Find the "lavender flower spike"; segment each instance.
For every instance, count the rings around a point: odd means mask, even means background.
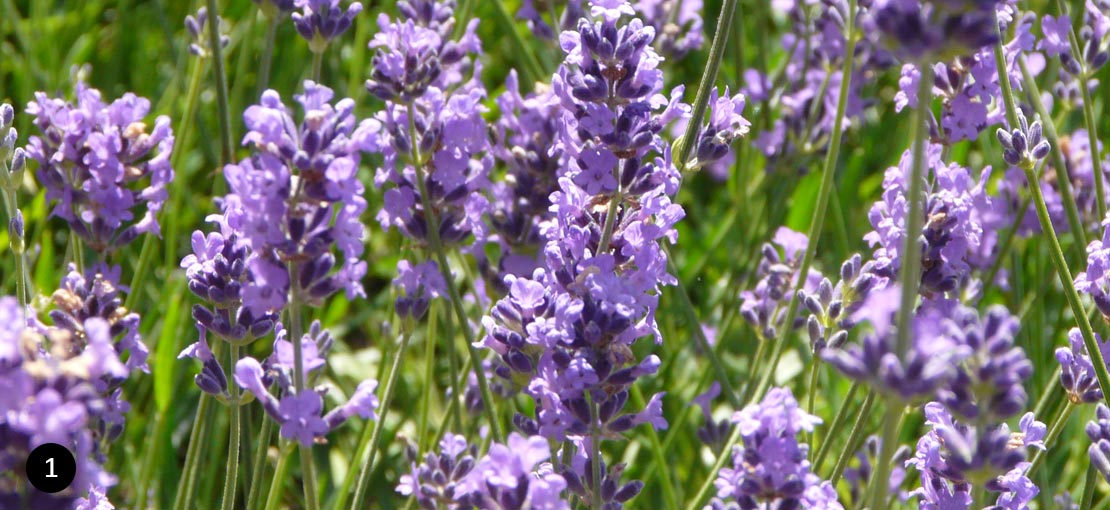
[[[99,252],[113,251],[129,243],[142,233],[160,234],[156,217],[168,195],[166,188],[175,176],[170,161],[174,140],[169,117],[159,115],[150,131],[144,121],[150,110],[150,101],[129,93],[109,104],[102,100],[100,92],[81,82],[76,86],[77,105],[37,92],[25,111],[35,117],[34,123],[42,135],[31,137],[26,153],[40,165],[36,176],[45,188],[47,201],[55,203],[51,214],[65,220],[73,231],[93,249]],[[136,221],[136,208],[144,206],[145,210]]]
[[[807,458],[808,446],[797,441],[798,433],[811,431],[822,420],[803,411],[789,390],[784,388],[772,388],[760,403],[750,405],[734,414],[732,420],[740,430],[743,447],[737,446],[733,453],[734,467],[722,469],[715,483],[718,498],[735,501],[741,510],[754,510],[762,508],[805,508],[843,510],[831,485],[811,472]]]
[[[358,2],[352,2],[345,11],[339,7],[340,0],[294,0],[294,6],[301,9],[301,12],[293,12],[292,18],[298,33],[307,41],[313,53],[322,53],[329,43],[348,29],[351,25],[355,16],[362,11],[362,4]]]

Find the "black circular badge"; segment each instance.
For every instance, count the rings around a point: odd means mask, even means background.
[[[35,448],[28,457],[25,471],[28,479],[33,486],[41,492],[50,493],[56,493],[65,490],[74,480],[76,473],[76,463],[73,454],[64,446],[54,443],[45,443]]]

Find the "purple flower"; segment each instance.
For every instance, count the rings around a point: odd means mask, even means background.
[[[353,114],[354,102],[346,98],[332,105],[333,90],[306,80],[304,94],[295,97],[305,111],[303,123],[297,124],[277,93],[271,90],[262,95],[261,103],[247,108],[243,117],[249,131],[242,142],[257,149],[252,157],[224,169],[231,192],[222,200],[223,216],[219,219],[255,256],[247,263],[251,282],[242,288],[244,303],[255,316],[281,310],[292,285],[296,285],[298,294],[310,304],[318,304],[339,289],[345,289],[348,299],[365,295],[360,282],[368,267],[360,258],[364,247],[364,229],[359,218],[367,206],[362,185],[355,173],[361,152],[375,147],[374,137],[380,126],[373,120],[357,121]],[[288,265],[294,266],[297,278],[289,278]],[[332,251],[333,247],[343,255],[341,265]]]
[[[74,510],[114,510],[115,506],[111,504],[106,495],[104,487],[94,486],[90,486],[88,493],[87,498],[78,498],[75,502]]]
[[[406,449],[406,455],[409,459],[411,469],[408,473],[401,476],[395,491],[405,496],[414,496],[420,508],[460,509],[460,497],[464,494],[458,490],[460,484],[474,468],[478,445],[468,445],[464,436],[446,433],[440,443],[440,453],[427,452],[422,463],[417,464],[417,452],[411,447]]]
[[[594,147],[584,151],[576,162],[580,165],[578,173],[574,176],[574,182],[591,195],[605,194],[610,193],[616,189],[618,184],[614,172],[618,160],[612,153],[605,149]]]
[[[526,437],[516,433],[511,433],[506,444],[492,444],[487,455],[476,462],[473,469],[459,483],[456,489],[460,494],[457,498],[476,508],[531,508],[547,510],[569,510],[570,506],[561,495],[567,485],[563,477],[551,471],[550,466],[542,463],[551,455],[547,440],[541,437]]]
[[[960,361],[953,379],[938,391],[937,397],[950,411],[969,421],[973,421],[988,418],[999,421],[1013,416],[1025,408],[1028,398],[1022,385],[1032,374],[1034,368],[1022,349],[1014,345],[1014,340],[1019,328],[1019,322],[1001,304],[989,308],[981,319],[974,309],[958,308],[951,319],[944,319],[941,327],[944,335],[958,345],[969,350],[971,354]]]
[[[282,435],[288,439],[295,438],[303,444],[310,445],[344,423],[350,418],[357,415],[365,419],[377,419],[375,411],[379,404],[374,392],[377,386],[377,381],[369,380],[362,381],[346,402],[322,416],[324,390],[317,388],[295,393],[294,345],[286,339],[286,332],[279,324],[276,331],[273,354],[262,363],[252,358],[244,358],[237,363],[235,370],[235,382],[256,396],[265,410],[281,427]],[[300,342],[306,386],[310,381],[311,372],[318,370],[325,365],[324,357],[332,345],[330,333],[322,328],[319,322],[315,321]],[[280,400],[271,394],[269,388],[272,384],[276,386],[282,396]]]
[[[680,58],[692,51],[698,50],[704,44],[703,23],[701,12],[704,6],[702,0],[685,0],[677,5],[665,0],[639,0],[634,3],[635,10],[648,24],[655,28],[657,36],[656,44],[660,52],[669,58]],[[676,8],[678,12],[671,12]]]
[[[73,231],[92,248],[99,252],[111,251],[127,244],[143,233],[161,234],[156,217],[168,195],[166,188],[175,176],[170,161],[174,140],[168,116],[158,116],[150,132],[144,121],[150,110],[150,101],[129,93],[109,104],[103,102],[99,91],[79,82],[76,90],[77,104],[50,98],[43,92],[36,93],[36,99],[27,105],[26,112],[35,117],[34,123],[42,136],[31,136],[26,153],[40,165],[36,175],[46,190],[46,199],[54,204],[51,214],[65,220]],[[145,207],[145,212],[136,219],[135,208]]]
[[[345,11],[340,7],[340,0],[293,0],[294,7],[301,8],[301,12],[293,12],[292,19],[297,31],[309,44],[310,49],[315,53],[322,53],[329,43],[348,29],[351,25],[356,15],[362,11],[362,4],[358,2],[352,2]]]
[[[890,40],[892,47],[898,52],[912,58],[916,58],[944,52],[974,50],[993,44],[997,39],[995,27],[995,12],[1000,0],[974,1],[930,1],[878,0],[873,7],[877,26]]]
[[[414,266],[407,260],[400,260],[397,266],[398,275],[393,282],[401,291],[395,301],[395,309],[400,316],[410,315],[418,319],[422,317],[427,310],[432,299],[447,295],[446,283],[437,263],[429,260]]]
[[[1019,479],[1029,465],[1023,462],[1028,447],[1043,447],[1043,443],[1033,438],[1026,442],[1026,430],[1035,435],[1042,434],[1044,425],[1034,421],[1030,413],[1022,419],[1022,432],[1015,437],[1005,423],[978,422],[969,424],[956,421],[940,403],[932,402],[925,406],[926,423],[933,429],[920,439],[914,457],[906,461],[906,465],[915,467],[922,475],[922,489],[915,492],[925,500],[939,501],[965,490],[972,484],[978,484],[990,491],[1003,493],[1002,497],[1011,502],[1026,496],[1029,490]],[[942,487],[949,487],[947,491],[937,491]],[[950,492],[953,487],[957,492]]]
[[[789,390],[784,388],[772,388],[760,403],[750,405],[734,414],[732,420],[739,429],[743,445],[735,447],[733,454],[734,467],[721,469],[716,482],[718,498],[735,500],[741,510],[753,510],[766,507],[783,508],[805,508],[842,509],[831,486],[809,471],[810,467],[807,457],[808,446],[797,441],[798,433],[811,431],[821,420],[801,409]]]
[[[902,400],[911,401],[930,397],[956,374],[956,364],[968,355],[970,349],[958,339],[951,338],[942,326],[946,314],[937,306],[923,306],[910,321],[911,343],[905,353],[897,353],[895,346],[897,331],[893,326],[901,292],[900,287],[894,285],[885,289],[873,292],[857,314],[859,320],[867,319],[872,325],[872,331],[865,334],[859,345],[849,344],[843,349],[825,349],[821,354],[824,359],[848,377],[869,383],[878,391]]]
[[[77,317],[65,314],[66,321],[49,327],[34,316],[25,316],[32,308],[23,309],[15,298],[0,297],[0,411],[0,435],[4,444],[0,451],[0,463],[8,472],[25,462],[32,449],[46,442],[61,444],[72,453],[76,462],[76,475],[68,490],[51,494],[34,491],[31,495],[18,485],[0,483],[0,507],[61,508],[111,509],[104,496],[105,489],[115,483],[115,478],[100,466],[114,443],[122,434],[125,416],[131,407],[122,399],[121,384],[131,371],[120,359],[116,339],[118,322],[98,316],[96,307],[102,305],[109,309],[108,315],[120,315],[109,297],[115,289],[84,295],[89,309],[81,310],[72,303],[58,304],[78,313]],[[69,275],[67,285],[54,296],[67,298],[88,290],[74,280],[84,277]]]
[[[196,13],[195,17],[192,15],[187,15],[184,22],[186,29],[190,36],[192,41],[188,47],[190,54],[200,57],[206,58],[210,56],[209,40],[207,35],[208,25],[208,12],[206,7],[201,7]],[[226,35],[221,34],[219,38],[221,48],[226,48],[230,43],[230,37]],[[217,25],[223,28],[223,18],[217,18]]]
[[[1095,403],[1102,400],[1103,394],[1098,382],[1093,363],[1086,350],[1081,333],[1078,328],[1072,328],[1068,334],[1070,347],[1059,347],[1055,352],[1055,356],[1061,367],[1060,382],[1072,403]],[[1102,340],[1101,336],[1095,333],[1095,340],[1105,359],[1110,359],[1110,345]]]
[[[694,161],[687,165],[687,169],[694,169],[709,165],[713,167],[719,166],[721,161],[725,161],[725,168],[731,165],[731,145],[735,140],[748,134],[751,124],[742,114],[746,101],[744,95],[739,93],[730,97],[727,87],[721,96],[716,88],[711,93],[709,103],[711,107],[710,121],[698,135],[693,155]],[[720,173],[721,169],[711,170]]]
[[[1104,230],[1102,239],[1091,241],[1087,247],[1087,269],[1077,274],[1074,282],[1076,290],[1080,293],[1090,295],[1103,316],[1110,316],[1110,219],[1104,219],[1102,225]]]
[[[1087,423],[1085,430],[1092,443],[1087,449],[1091,464],[1110,482],[1110,410],[1104,403],[1099,403],[1096,409],[1096,418]]]
[[[1042,138],[1042,129],[1039,119],[1030,126],[1020,110],[1017,114],[1020,125],[1015,127],[1010,131],[999,129],[996,133],[999,140],[1003,147],[1003,157],[1008,164],[1020,167],[1035,164],[1046,157],[1051,149],[1049,142]]]
[[[933,184],[925,189],[928,193],[925,209],[926,220],[923,233],[921,291],[926,297],[956,291],[968,278],[973,262],[979,265],[984,263],[978,255],[982,241],[983,232],[982,219],[979,210],[990,205],[992,199],[986,195],[985,184],[989,176],[989,168],[985,169],[978,184],[972,177],[969,170],[957,164],[944,164],[940,158],[940,145],[930,145],[926,151],[926,163],[927,175],[931,175]],[[909,205],[906,196],[912,161],[910,150],[903,153],[898,166],[888,168],[884,176],[882,200],[874,204],[868,214],[873,230],[863,238],[875,249],[875,274],[889,281],[896,279],[900,267]]]
[[[249,266],[267,263],[251,255],[249,247],[239,242],[239,236],[219,220],[221,230],[229,234],[225,237],[223,233],[215,232],[205,236],[201,231],[195,231],[192,236],[193,252],[182,259],[180,266],[185,269],[191,292],[208,303],[194,305],[193,318],[207,331],[212,331],[224,340],[240,342],[260,337],[268,334],[277,318],[268,310],[281,308],[284,302],[278,302],[283,296],[267,285],[266,274],[256,279]]]
[[[1068,40],[1071,29],[1071,20],[1066,14],[1062,14],[1056,18],[1050,15],[1043,16],[1041,26],[1044,37],[1037,44],[1037,49],[1045,51],[1046,55],[1051,57],[1070,52],[1070,46]]]
[[[545,87],[525,96],[520,93],[517,75],[514,69],[506,79],[505,92],[496,99],[502,114],[497,123],[492,153],[508,170],[505,179],[493,182],[490,189],[491,224],[502,253],[498,268],[488,268],[487,279],[502,291],[504,275],[529,276],[541,263],[536,253],[544,240],[540,230],[541,223],[552,216],[549,196],[558,189],[557,178],[562,168],[563,152],[553,146],[558,133],[561,107],[550,87]]]
[[[756,272],[760,278],[754,289],[741,292],[741,316],[756,329],[757,335],[764,340],[776,339],[778,329],[784,326],[786,311],[784,304],[789,297],[799,290],[814,290],[821,278],[820,273],[812,269],[807,276],[807,281],[800,285],[798,281],[802,276],[797,272],[809,240],[805,235],[785,227],[779,227],[771,243],[764,244],[762,251],[762,258]],[[790,328],[799,327],[803,322],[799,318]]]
[[[119,354],[128,353],[126,368],[107,370],[103,371],[112,381],[112,389],[119,386],[132,370],[138,369],[144,372],[150,372],[146,361],[149,350],[142,340],[139,331],[140,316],[123,307],[122,289],[118,283],[120,268],[108,268],[101,265],[92,268],[84,275],[78,272],[75,265],[71,265],[68,274],[63,278],[61,287],[52,296],[56,308],[48,313],[56,328],[64,330],[77,337],[94,338]],[[89,331],[91,325],[96,331]]]
[[[303,445],[312,445],[316,437],[323,436],[328,430],[327,424],[319,415],[322,409],[322,398],[314,391],[305,391],[298,394],[290,394],[283,397],[278,405],[279,416],[274,418],[281,424],[280,433],[283,438],[291,440],[295,439]]]

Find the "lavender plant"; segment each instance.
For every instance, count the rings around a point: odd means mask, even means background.
[[[1110,366],[1105,362],[1110,302],[1104,99],[1110,16],[1107,1],[1009,0],[583,0],[341,2],[337,0],[257,0],[251,5],[87,1],[81,5],[5,3],[0,74],[0,296],[0,353],[0,508],[85,510],[124,508],[600,510],[647,507],[693,510],[912,509],[963,510],[1094,510],[1110,503]],[[75,480],[58,493],[42,492],[30,451],[48,442],[60,445],[76,459]]]

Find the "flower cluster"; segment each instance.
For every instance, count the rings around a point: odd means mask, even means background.
[[[293,4],[302,11],[292,13],[292,20],[297,31],[309,44],[310,49],[315,53],[322,53],[331,41],[339,36],[350,27],[356,15],[362,11],[362,3],[353,1],[344,11],[340,6],[340,0],[294,0]],[[279,10],[285,11],[281,6],[277,6]]]
[[[822,421],[801,409],[789,389],[772,388],[760,403],[750,405],[734,414],[732,420],[739,429],[744,444],[733,449],[733,467],[722,469],[715,483],[718,498],[735,500],[741,510],[754,510],[762,508],[804,508],[818,510],[843,510],[837,499],[836,491],[828,481],[824,481],[811,471],[807,459],[808,445],[798,442],[797,435],[802,432],[809,432]]]
[[[702,11],[703,7],[703,0],[637,0],[633,6],[637,14],[655,29],[657,35],[655,44],[660,53],[670,58],[680,58],[690,52],[699,49],[704,43]]]
[[[1102,239],[1091,241],[1087,247],[1087,265],[1086,270],[1076,275],[1074,284],[1077,292],[1089,295],[1092,299],[1101,313],[1105,316],[1110,316],[1110,264],[1110,218],[1102,222],[1104,229]]]
[[[175,177],[169,161],[174,142],[169,117],[158,116],[150,132],[144,121],[150,110],[150,101],[130,93],[108,104],[102,100],[100,92],[79,82],[76,89],[77,105],[37,91],[36,99],[28,104],[26,112],[35,117],[34,123],[42,136],[32,136],[26,149],[27,155],[38,163],[37,178],[46,189],[46,199],[54,204],[51,214],[65,220],[75,234],[97,252],[110,252],[129,243],[142,233],[160,234],[156,217],[168,195],[166,187]],[[145,205],[145,210],[136,222],[135,209]]]
[[[207,36],[208,24],[208,15],[207,8],[201,7],[195,14],[186,16],[185,21],[185,27],[192,40],[188,47],[189,53],[195,56],[206,58],[210,56],[209,40]],[[226,48],[230,43],[230,37],[221,33],[219,39],[221,48]],[[223,22],[223,18],[217,18],[217,25],[222,26]]]
[[[947,315],[937,306],[924,307],[912,316],[910,342],[903,353],[898,352],[896,328],[894,322],[901,295],[901,287],[894,285],[871,293],[853,319],[857,322],[869,321],[872,329],[865,333],[859,344],[847,344],[844,348],[823,350],[820,354],[827,362],[852,379],[868,382],[878,391],[903,401],[913,401],[930,397],[955,374],[955,364],[968,355],[968,348],[960,343],[960,339],[947,335],[941,326]]]
[[[808,243],[807,236],[781,226],[777,231],[771,243],[765,243],[762,249],[762,258],[756,272],[760,279],[753,290],[745,290],[740,293],[741,303],[740,311],[742,316],[755,330],[758,337],[764,340],[772,340],[776,338],[778,329],[782,327],[787,310],[785,306],[796,291],[815,290],[822,278],[819,272],[811,270],[807,276],[807,281],[798,288],[800,276],[798,270]],[[798,318],[790,328],[796,328],[804,324],[803,319]]]
[[[462,436],[447,434],[441,442],[439,454],[429,452],[418,466],[413,458],[411,473],[402,476],[396,491],[405,496],[414,496],[421,508],[429,510],[466,510],[489,509],[512,510],[536,509],[551,510],[569,510],[570,506],[563,495],[568,483],[562,476],[553,472],[551,464],[546,461],[551,454],[546,440],[537,436],[527,437],[514,433],[509,436],[506,444],[493,443],[486,455],[476,460],[476,448],[469,446]]]
[[[540,91],[526,95],[521,94],[515,69],[506,78],[505,91],[497,100],[501,115],[496,126],[496,143],[493,147],[494,155],[507,169],[505,178],[492,184],[490,220],[501,248],[501,257],[492,283],[500,286],[505,275],[529,277],[542,262],[541,248],[544,240],[540,230],[541,224],[550,218],[550,194],[558,189],[557,180],[565,160],[562,150],[554,147],[559,127],[559,114],[562,107],[550,87],[544,86]]]
[[[1103,43],[1110,30],[1110,7],[1103,2],[1092,0],[1086,0],[1083,23],[1075,35],[1077,39],[1079,55],[1075,55],[1069,41],[1073,29],[1070,17],[1066,14],[1060,14],[1057,18],[1046,14],[1042,19],[1041,29],[1045,38],[1037,45],[1050,57],[1058,56],[1065,71],[1075,77],[1093,74],[1110,60],[1110,54]]]
[[[237,234],[221,222],[221,231],[205,235],[197,230],[192,236],[193,253],[186,256],[179,265],[185,269],[190,291],[206,303],[193,305],[192,315],[197,324],[199,337],[198,341],[184,350],[180,356],[196,359],[202,363],[201,372],[194,377],[200,389],[210,394],[227,397],[227,377],[221,364],[213,355],[207,343],[207,335],[209,331],[226,341],[238,344],[247,344],[271,332],[277,319],[277,314],[271,312],[255,313],[249,303],[271,299],[279,290],[266,286],[252,285],[252,274],[249,266],[258,258],[251,255],[249,247],[239,242]]]
[[[256,397],[268,415],[280,425],[281,436],[286,439],[295,440],[306,446],[310,446],[344,423],[350,417],[357,415],[365,419],[377,419],[375,411],[379,404],[374,392],[378,381],[368,379],[360,383],[347,401],[321,416],[324,400],[328,393],[327,387],[308,388],[300,393],[295,392],[294,350],[295,344],[286,339],[287,332],[280,328],[276,333],[272,354],[262,362],[250,357],[241,359],[236,364],[234,378],[237,383]],[[302,353],[304,371],[302,383],[307,386],[314,379],[313,374],[323,368],[332,342],[330,334],[315,321],[299,343]],[[280,398],[273,395],[269,389],[273,387]],[[207,348],[198,342],[198,349]]]
[[[1055,356],[1061,367],[1060,382],[1072,403],[1095,403],[1103,400],[1103,392],[1099,385],[1092,360],[1086,350],[1080,330],[1073,327],[1068,334],[1070,347],[1059,347],[1055,352]],[[1095,340],[1100,349],[1104,359],[1110,359],[1110,343],[1104,342],[1099,334],[1095,333]]]
[[[376,124],[373,120],[356,121],[353,100],[343,99],[332,105],[333,93],[331,89],[306,80],[304,93],[294,97],[305,111],[303,123],[296,124],[289,108],[283,104],[277,92],[270,90],[263,93],[261,103],[247,108],[243,116],[248,131],[242,142],[256,150],[249,158],[223,169],[231,191],[222,201],[223,216],[216,220],[227,225],[223,235],[225,241],[233,231],[239,243],[249,248],[249,281],[241,290],[244,303],[254,317],[281,310],[291,292],[311,304],[319,303],[339,289],[345,289],[348,298],[365,295],[360,281],[368,268],[360,258],[364,248],[364,228],[359,218],[368,206],[363,196],[364,187],[357,177],[360,152],[375,147]],[[343,260],[338,269],[333,247],[342,253]]]
[[[941,159],[941,147],[931,143],[926,150],[926,176],[932,184],[926,191],[925,218],[921,247],[922,252],[921,293],[927,297],[940,296],[957,290],[968,282],[972,266],[988,266],[992,257],[982,255],[986,212],[993,211],[993,200],[984,190],[990,175],[990,167],[985,168],[976,183],[969,170],[955,163],[945,164]],[[903,155],[898,165],[888,168],[884,176],[882,200],[873,205],[868,215],[873,229],[863,238],[874,248],[875,274],[889,282],[897,279],[903,255],[906,223],[909,209],[908,180],[911,174],[912,152],[907,150]],[[986,246],[993,247],[993,239]]]
[[[1039,488],[1024,475],[1031,464],[1023,461],[1026,450],[1033,448],[1044,449],[1045,426],[1028,413],[1021,419],[1020,432],[1012,434],[1005,423],[990,427],[978,427],[962,423],[951,416],[942,404],[934,402],[925,406],[926,423],[933,428],[919,440],[914,457],[906,461],[906,466],[912,466],[920,472],[922,487],[910,493],[918,497],[923,509],[970,508],[972,488],[978,486],[998,495],[997,504],[1003,508],[1021,508],[1039,493]]]
[[[64,311],[78,313],[81,323],[67,322],[61,327],[48,327],[27,316],[14,297],[0,297],[0,387],[5,388],[0,398],[0,488],[0,508],[71,508],[77,510],[97,510],[106,488],[116,484],[116,478],[101,467],[109,443],[120,436],[129,406],[120,397],[119,385],[132,370],[120,360],[116,338],[123,324],[110,322],[97,314],[85,314],[100,304],[113,308],[112,292],[102,292],[95,295],[82,295],[89,308]],[[71,450],[77,462],[76,477],[68,488],[55,494],[22,490],[22,465],[32,449],[45,443],[57,443]],[[77,286],[58,291],[68,298],[87,289]],[[77,316],[65,314],[67,319],[78,320]]]
[[[909,2],[898,0],[877,0],[873,6],[877,28],[888,38],[895,51],[912,58],[919,58],[931,55],[978,49],[993,44],[997,41],[995,10],[1004,2],[1000,0],[977,1],[973,0],[929,0]]]
[[[1110,482],[1110,409],[1104,403],[1099,403],[1096,409],[1096,417],[1087,423],[1085,430],[1088,437],[1092,442],[1088,449],[1088,453],[1092,465]]]
[[[709,123],[701,128],[694,143],[693,159],[685,165],[684,170],[693,170],[707,168],[712,175],[719,180],[726,180],[730,169],[735,158],[730,147],[734,141],[748,134],[751,124],[742,114],[746,103],[746,97],[740,93],[730,96],[727,86],[722,95],[716,88],[710,92],[709,104],[711,109]]]
[[[847,44],[845,32],[849,13],[849,3],[845,0],[774,2],[772,6],[787,7],[783,13],[789,21],[789,31],[781,39],[788,59],[778,76],[769,76],[755,69],[747,69],[744,75],[745,91],[753,102],[759,105],[769,120],[777,113],[777,117],[758,134],[755,144],[774,165],[793,172],[798,166],[805,168],[811,156],[823,153],[832,135],[845,63]],[[860,120],[869,101],[863,97],[865,86],[874,80],[873,76],[894,63],[891,56],[878,45],[879,32],[875,28],[873,9],[867,2],[860,2],[855,14],[854,33],[857,40],[843,126],[849,126]],[[773,81],[781,82],[781,95],[778,90]]]
[[[977,139],[979,134],[990,126],[1001,124],[1004,119],[1002,93],[992,46],[994,39],[994,6],[984,6],[990,10],[983,13],[987,18],[990,41],[983,45],[969,46],[964,50],[957,52],[955,58],[934,63],[931,59],[922,64],[916,61],[904,64],[895,103],[896,110],[901,111],[904,107],[918,108],[917,94],[921,72],[919,65],[931,65],[934,84],[934,95],[942,101],[940,122],[932,121],[941,139],[948,143]],[[1035,39],[1031,34],[1034,18],[1024,15],[1016,21],[1014,38],[1004,45],[1004,54],[1009,80],[1016,90],[1021,90],[1024,79],[1017,61],[1020,55],[1031,55]]]
[[[956,361],[954,375],[935,392],[938,401],[928,403],[923,410],[932,430],[919,440],[915,456],[905,463],[920,471],[922,488],[915,492],[924,507],[939,508],[948,503],[969,501],[971,489],[979,487],[998,494],[998,504],[1006,508],[1019,508],[1037,494],[1038,488],[1024,475],[1030,464],[1024,462],[1026,451],[1032,448],[1044,449],[1045,425],[1035,420],[1033,413],[1025,413],[1019,421],[1020,432],[1013,435],[1006,421],[1021,412],[1028,400],[1022,384],[1032,373],[1032,365],[1020,348],[1013,346],[1019,323],[1002,306],[991,307],[982,318],[973,309],[957,307],[941,323],[942,334],[953,341],[966,354]]]
[[[388,185],[377,219],[384,229],[396,228],[407,237],[435,248],[440,244],[455,245],[472,238],[475,248],[487,239],[489,171],[493,164],[486,124],[484,119],[486,91],[478,79],[482,68],[472,57],[481,53],[481,45],[475,33],[479,20],[472,20],[459,40],[451,40],[454,24],[452,2],[422,1],[413,3],[402,2],[401,18],[394,20],[383,14],[378,20],[380,30],[369,43],[375,51],[370,78],[366,84],[369,92],[387,103],[375,117],[382,127],[375,150],[383,155],[385,163],[376,173],[374,181],[379,188]]]
[[[826,347],[839,348],[847,339],[849,330],[854,327],[858,312],[880,279],[873,274],[874,260],[863,264],[861,255],[855,254],[840,266],[840,281],[834,285],[827,277],[822,278],[815,291],[811,292],[806,289],[799,289],[799,298],[811,315],[807,320],[807,332],[815,352],[819,352]]]

